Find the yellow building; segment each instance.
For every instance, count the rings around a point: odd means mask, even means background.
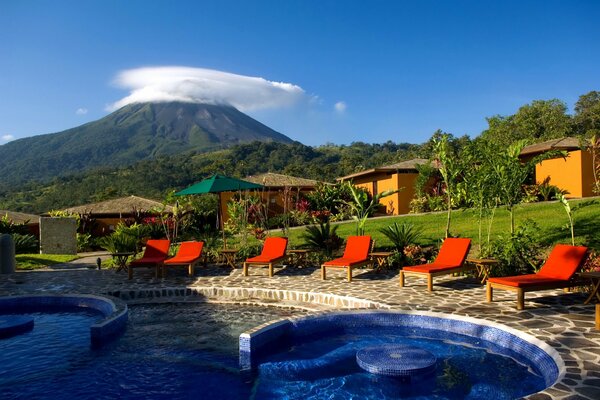
[[[523,159],[529,159],[543,153],[554,150],[560,150],[568,152],[566,158],[559,157],[546,160],[536,165],[535,174],[535,180],[538,184],[543,182],[546,178],[550,178],[549,184],[559,187],[560,189],[568,191],[567,198],[580,198],[593,196],[594,179],[593,175],[592,158],[591,153],[587,150],[581,148],[579,139],[571,137],[561,139],[556,139],[527,146],[521,151],[520,156]]]
[[[390,165],[371,169],[345,176],[337,179],[339,181],[351,181],[354,185],[365,189],[374,195],[390,190],[403,189],[397,193],[380,199],[381,211],[391,215],[395,215],[406,214],[410,212],[410,203],[415,194],[415,183],[419,174],[417,170],[417,165],[429,164],[429,160],[423,159],[414,159]]]

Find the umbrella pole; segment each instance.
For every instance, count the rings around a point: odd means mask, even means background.
[[[219,191],[218,196],[218,206],[217,221],[218,227],[222,232],[224,250],[225,248],[226,250],[227,246],[225,235],[223,217],[222,213],[221,198],[221,194]]]

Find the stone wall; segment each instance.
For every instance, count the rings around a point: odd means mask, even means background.
[[[77,224],[75,218],[63,218],[41,217],[40,220],[40,254],[77,254],[77,245],[76,234]]]

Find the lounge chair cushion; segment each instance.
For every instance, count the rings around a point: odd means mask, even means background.
[[[578,270],[585,259],[587,252],[587,247],[558,244],[553,249],[543,266],[538,273],[538,275],[559,280],[570,280]]]
[[[470,247],[471,239],[465,238],[446,238],[444,241],[436,258],[432,263],[413,266],[402,267],[404,271],[422,272],[425,273],[448,271],[461,267],[468,254]]]
[[[136,266],[150,264],[154,264],[161,263],[167,258],[170,245],[170,241],[166,239],[152,239],[147,241],[143,256],[140,259],[132,261],[130,264]]]
[[[287,238],[275,237],[268,237],[265,241],[261,254],[259,256],[248,258],[245,262],[251,262],[258,263],[262,262],[269,263],[281,259],[285,256],[288,240]]]
[[[184,264],[191,263],[197,260],[201,257],[203,248],[204,242],[200,241],[201,242],[183,242],[180,247],[176,255],[173,257],[164,261],[164,264]]]
[[[537,274],[529,274],[525,275],[504,277],[489,278],[488,282],[493,283],[509,286],[523,288],[534,286],[552,285],[556,285],[560,283],[569,284],[569,279],[565,280],[544,276]]]
[[[371,249],[371,236],[351,236],[348,237],[344,253],[342,258],[360,261],[368,260],[368,255]]]
[[[462,265],[468,254],[470,247],[471,239],[467,238],[446,238],[443,243],[437,256],[434,263],[438,265],[453,266],[458,266]]]
[[[461,265],[442,265],[435,262],[433,263],[414,266],[409,266],[403,267],[403,271],[408,271],[428,273],[437,272],[448,271],[459,268]]]
[[[325,266],[331,266],[338,267],[350,266],[368,261],[369,255],[371,248],[371,236],[351,236],[348,237],[344,253],[342,257],[322,263]]]

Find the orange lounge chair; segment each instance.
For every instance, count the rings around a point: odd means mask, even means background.
[[[190,241],[181,243],[177,253],[175,256],[164,261],[162,265],[162,278],[166,277],[166,273],[167,267],[180,266],[188,266],[188,276],[194,276],[194,267],[201,259],[204,242]]]
[[[348,282],[352,282],[352,268],[370,264],[372,263],[369,254],[372,244],[371,236],[349,236],[347,241],[343,256],[339,258],[325,262],[321,267],[321,276],[324,281],[326,278],[326,268],[347,268],[347,278]]]
[[[128,279],[132,280],[133,274],[133,268],[138,267],[155,267],[156,269],[155,274],[157,278],[159,277],[161,265],[164,260],[167,259],[170,245],[170,241],[167,239],[152,239],[147,241],[143,256],[140,259],[132,261],[128,266]]]
[[[487,287],[486,296],[487,302],[493,302],[493,288],[499,289],[517,291],[517,310],[524,310],[524,296],[525,292],[545,290],[562,288],[566,288],[577,285],[573,278],[585,260],[587,255],[587,247],[558,244],[553,249],[548,258],[542,267],[537,273],[517,276],[489,278],[487,282]]]
[[[431,292],[433,289],[433,277],[461,272],[474,268],[473,266],[463,264],[466,258],[470,249],[471,239],[465,238],[446,238],[443,243],[436,258],[432,263],[415,266],[406,266],[400,272],[399,278],[401,287],[405,287],[405,275],[412,275],[423,276],[427,278],[427,290]]]
[[[265,240],[261,254],[259,256],[248,258],[243,264],[243,275],[248,276],[248,265],[261,266],[269,266],[269,277],[272,277],[274,272],[273,269],[274,264],[277,264],[286,259],[286,251],[288,240],[287,238],[277,237],[270,237]]]

